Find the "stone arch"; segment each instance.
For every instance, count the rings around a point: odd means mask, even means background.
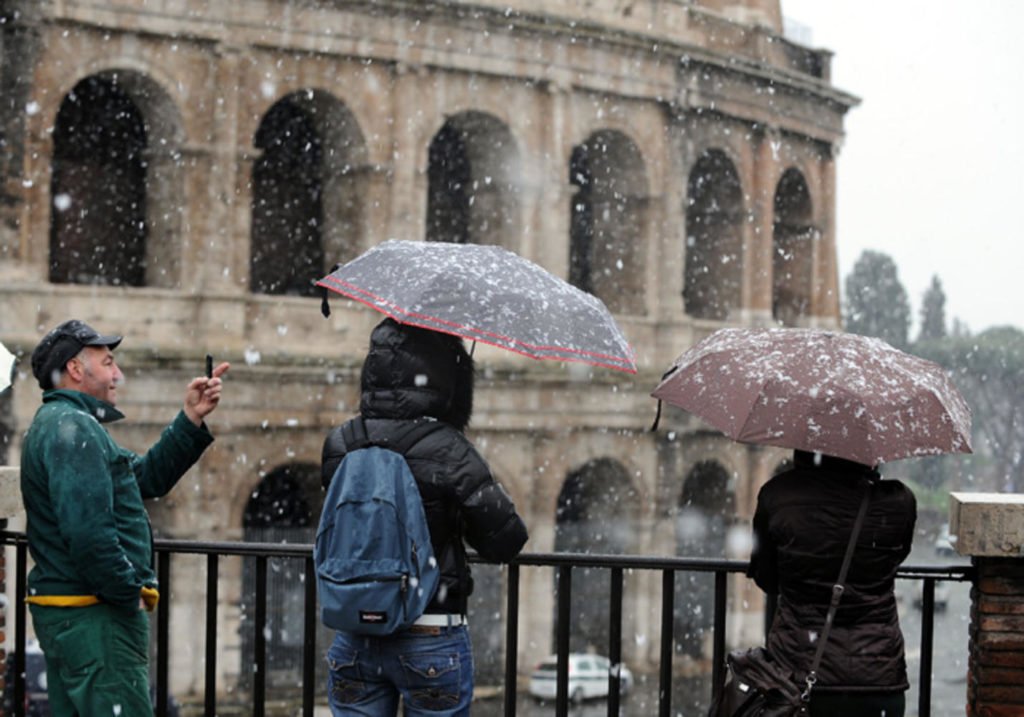
[[[630,137],[618,130],[604,129],[593,133],[572,150],[569,165],[569,181],[576,191],[571,201],[569,275],[570,283],[599,297],[613,313],[644,314],[645,310],[644,294],[646,282],[644,238],[647,210],[647,181],[645,165],[640,150]]]
[[[313,543],[323,500],[320,484],[320,467],[312,463],[290,463],[277,466],[266,474],[249,496],[243,516],[243,534],[245,542],[300,543]],[[267,564],[267,680],[270,685],[294,685],[302,670],[304,591],[304,560],[273,558]],[[242,665],[251,664],[254,645],[253,630],[245,618],[254,614],[256,587],[255,560],[248,559],[243,562],[241,615]],[[318,643],[329,644],[329,632],[321,626]],[[250,671],[242,669],[241,674],[244,683],[251,679]]]
[[[812,296],[814,245],[819,233],[813,222],[813,206],[809,188],[803,172],[796,168],[789,168],[782,175],[777,185],[774,197],[772,270],[773,274],[772,309],[773,317],[787,327],[797,325],[803,317],[810,315],[812,308]]]
[[[53,282],[142,286],[177,287],[181,277],[180,213],[182,204],[181,119],[176,106],[162,87],[149,76],[133,70],[112,69],[90,74],[77,81],[61,101],[53,126],[53,151],[50,183],[49,280]]]
[[[732,475],[717,460],[705,460],[696,464],[685,477],[675,520],[676,549],[678,554],[688,557],[720,557],[726,554],[727,531],[735,511]],[[713,622],[714,577],[712,573],[686,572],[676,577],[675,621],[677,649],[696,658],[704,656],[710,648],[711,629]]]
[[[591,459],[568,473],[558,496],[555,525],[555,551],[618,554],[636,552],[640,504],[638,492],[627,469],[614,458],[600,457]],[[610,575],[607,569],[580,568],[573,571],[571,597],[572,624],[570,630],[570,646],[572,650],[585,652],[592,648],[604,653],[608,644],[609,617],[607,596],[609,592]],[[555,593],[559,589],[555,575]]]
[[[702,153],[690,172],[687,185],[686,228],[686,245],[683,298],[686,313],[694,318],[724,320],[741,305],[743,258],[742,236],[744,215],[743,189],[735,165],[726,153],[719,149],[709,149]]]
[[[516,141],[507,125],[493,115],[477,111],[465,111],[450,117],[433,137],[428,150],[428,185],[425,235],[427,240],[460,243],[495,244],[515,249],[519,229],[520,183],[520,152]]]
[[[314,295],[313,281],[323,275],[329,265],[345,262],[358,254],[363,241],[366,179],[360,175],[366,164],[367,147],[362,132],[348,107],[327,92],[307,88],[292,93],[277,101],[262,118],[253,141],[260,154],[253,166],[250,287],[254,293]]]

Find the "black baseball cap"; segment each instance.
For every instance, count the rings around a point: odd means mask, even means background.
[[[102,335],[82,321],[73,319],[60,324],[46,335],[32,352],[31,361],[33,373],[42,389],[47,390],[53,388],[55,375],[59,375],[68,361],[77,355],[85,346],[105,346],[113,350],[121,343],[123,336]]]

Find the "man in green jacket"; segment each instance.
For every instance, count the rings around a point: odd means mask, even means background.
[[[102,425],[124,417],[115,407],[118,389],[125,379],[112,354],[123,337],[102,335],[83,322],[70,319],[47,334],[32,353],[32,371],[45,393],[22,446],[21,485],[26,512],[29,549],[35,565],[28,577],[28,596],[35,632],[46,658],[51,713],[56,717],[86,717],[94,715],[142,716],[152,713],[148,684],[148,610],[154,609],[159,596],[153,562],[151,530],[143,499],[166,495],[214,439],[203,421],[218,405],[227,363],[220,364],[209,377],[194,378],[186,388],[183,409],[143,457],[117,445]]]

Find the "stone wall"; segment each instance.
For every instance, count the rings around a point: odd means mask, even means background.
[[[218,440],[176,490],[151,508],[155,527],[162,536],[211,540],[243,538],[250,497],[275,470],[317,465],[324,433],[357,410],[357,374],[370,330],[380,315],[339,299],[326,321],[315,298],[252,291],[254,168],[264,154],[255,140],[267,115],[284,100],[317,117],[329,159],[323,188],[325,266],[356,255],[387,237],[422,239],[428,229],[429,148],[449,122],[466,133],[484,128],[481,186],[498,177],[507,193],[493,214],[499,229],[475,238],[504,245],[563,277],[569,276],[571,211],[578,187],[568,175],[572,156],[582,145],[614,146],[614,156],[629,159],[630,246],[621,249],[624,298],[615,317],[638,353],[637,376],[526,359],[478,345],[479,378],[472,436],[531,526],[530,551],[556,548],[558,498],[569,475],[594,460],[613,458],[629,477],[625,509],[635,520],[629,552],[676,553],[675,524],[686,482],[710,467],[730,485],[738,523],[750,517],[755,494],[785,452],[737,447],[680,411],[667,409],[658,433],[648,431],[655,407],[648,394],[675,355],[724,325],[839,326],[835,225],[835,165],[845,114],[858,100],[829,83],[827,52],[801,48],[779,36],[778,3],[768,1],[518,2],[304,2],[280,0],[185,2],[66,0],[18,3],[0,30],[3,86],[11,89],[0,109],[6,147],[0,220],[0,340],[22,356],[12,395],[12,465],[40,397],[26,359],[44,331],[72,315],[127,338],[117,352],[128,379],[122,395],[127,420],[110,428],[121,444],[142,452],[175,414],[187,379],[201,371],[204,353],[233,362],[222,406],[209,422]],[[145,121],[147,268],[144,286],[49,282],[54,221],[54,128],[72,91],[90,77],[116,84]],[[683,302],[690,226],[716,226],[713,208],[696,224],[688,213],[701,159],[730,169],[740,191],[723,233],[706,236],[711,246],[727,234],[737,251],[710,257],[711,264],[737,261],[730,303],[717,319],[694,317]],[[801,209],[799,263],[776,264],[777,192],[792,171],[805,183],[808,202]],[[526,577],[523,588],[533,607],[522,626],[523,665],[550,642],[553,607],[548,576]],[[176,691],[197,685],[195,636],[187,635],[172,667]],[[657,585],[626,585],[637,598],[636,630],[653,634]],[[225,615],[237,615],[244,575],[228,568],[221,596]],[[775,316],[778,289],[796,272],[797,313]],[[171,591],[193,599],[200,569],[177,569]],[[630,663],[642,666],[655,656],[654,641],[630,646]],[[233,658],[239,651],[237,622],[225,626],[221,646]],[[226,684],[237,678],[240,659],[221,660]],[[617,287],[594,283],[613,304]]]

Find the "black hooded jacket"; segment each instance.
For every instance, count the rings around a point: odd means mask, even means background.
[[[775,476],[760,489],[753,523],[754,548],[748,573],[765,592],[779,595],[778,608],[767,640],[769,652],[803,678],[809,670],[827,610],[865,488],[872,485],[869,507],[854,553],[843,594],[820,667],[815,691],[891,692],[908,689],[903,640],[893,588],[896,570],[910,552],[916,518],[916,501],[910,490],[898,480],[882,480],[873,469],[850,461],[796,451],[794,467]]]
[[[458,338],[385,320],[372,331],[369,351],[362,370],[360,412],[372,443],[394,443],[423,420],[437,420],[444,425],[420,439],[404,455],[419,486],[434,550],[442,574],[439,587],[426,612],[464,614],[473,585],[463,540],[487,560],[504,561],[516,556],[527,540],[527,531],[510,498],[494,480],[488,466],[463,433],[472,413],[473,362]],[[340,427],[334,428],[325,439],[322,457],[322,480],[325,490],[347,451]]]

